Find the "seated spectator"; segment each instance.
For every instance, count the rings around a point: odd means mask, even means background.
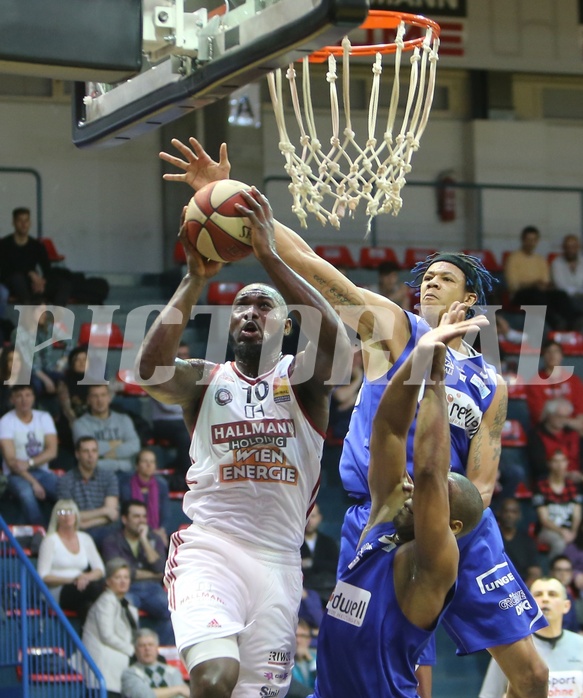
[[[55,425],[50,415],[46,412],[34,409],[35,396],[32,387],[15,385],[11,387],[11,400],[14,408],[0,419],[0,446],[3,457],[3,471],[8,477],[8,490],[19,502],[27,524],[47,525],[47,517],[41,509],[40,502],[46,501],[52,503],[57,499],[57,477],[49,468],[49,464],[57,455],[57,439]]]
[[[154,631],[145,628],[138,631],[135,644],[135,650],[136,662],[122,672],[122,698],[190,698],[190,688],[185,682],[179,669],[170,665],[158,661],[159,639]]]
[[[82,623],[84,621],[90,606],[95,602],[103,590],[104,565],[91,536],[79,530],[80,512],[74,501],[70,499],[62,499],[57,501],[53,509],[46,536],[40,546],[37,567],[38,574],[49,588],[56,601],[63,609],[77,612]]]
[[[310,628],[306,621],[299,619],[296,633],[296,649],[292,673],[292,677],[300,683],[309,688],[313,688],[316,680],[316,649],[311,647],[312,635]]]
[[[564,615],[563,622],[564,628],[573,632],[579,632],[580,625],[577,619],[576,603],[576,599],[579,600],[579,592],[573,583],[574,579],[573,566],[569,558],[565,555],[556,555],[550,562],[549,571],[549,575],[556,578],[562,583],[566,590],[568,599],[570,603],[570,610]]]
[[[185,491],[185,480],[186,473],[191,465],[191,461],[189,453],[191,441],[191,437],[185,425],[182,408],[180,405],[161,403],[150,396],[151,410],[151,417],[154,438],[158,441],[167,441],[171,448],[176,449],[176,458],[167,466],[175,470],[175,474],[172,480],[172,488],[178,491]],[[190,358],[189,346],[183,342],[178,347],[177,358],[186,361]]]
[[[95,438],[98,444],[99,458],[99,464],[102,469],[114,471],[131,472],[133,468],[133,457],[137,455],[140,448],[140,442],[131,418],[127,415],[112,411],[110,407],[112,396],[108,386],[104,385],[90,385],[87,398],[88,412],[73,423],[73,437],[75,441],[84,436],[91,436]]]
[[[526,532],[519,530],[518,525],[522,516],[520,504],[515,498],[508,498],[502,501],[497,516],[498,524],[503,538],[505,551],[508,556],[527,585],[543,574],[539,563],[536,543]]]
[[[549,460],[556,451],[560,450],[566,455],[568,463],[567,478],[576,483],[581,482],[581,463],[580,440],[579,434],[568,426],[572,421],[572,406],[569,401],[562,399],[553,399],[544,404],[542,420],[535,428],[528,432],[527,450],[533,482],[548,477],[549,472],[547,466]]]
[[[11,340],[15,345],[18,337],[18,346],[27,365],[31,365],[36,374],[42,382],[46,394],[55,394],[57,384],[61,377],[62,366],[70,340],[66,331],[59,325],[55,326],[52,312],[48,312],[45,304],[41,302],[33,307],[27,312],[21,312],[20,315],[18,328],[13,331]],[[38,350],[37,346],[46,342],[48,344]]]
[[[539,481],[538,486],[538,492],[533,497],[533,505],[536,510],[540,528],[537,538],[540,543],[550,546],[549,554],[551,558],[563,553],[566,545],[574,540],[578,528],[581,521],[581,504],[582,498],[573,482],[566,478],[568,462],[566,455],[561,451],[556,451],[548,461],[549,475],[548,479]]]
[[[572,306],[569,296],[563,291],[554,288],[551,281],[549,265],[545,257],[535,253],[536,248],[540,239],[540,233],[535,226],[526,226],[521,233],[521,248],[509,254],[506,260],[504,274],[506,285],[513,305],[537,305],[546,307],[546,321],[552,329],[557,330],[576,329],[578,325],[578,318]]]
[[[583,381],[574,373],[569,377],[565,369],[561,368],[563,363],[563,352],[561,346],[553,340],[545,340],[542,346],[542,366],[539,373],[544,381],[553,373],[553,383],[529,381],[525,387],[529,411],[533,426],[543,419],[543,409],[546,402],[558,398],[568,400],[572,405],[572,420],[566,425],[583,435]]]
[[[338,563],[339,551],[338,545],[334,539],[327,535],[319,532],[319,527],[323,519],[318,504],[315,503],[310,514],[306,525],[304,542],[301,548],[302,567],[305,586],[318,592],[323,605],[327,602],[334,588],[336,581],[336,572]]]
[[[564,237],[562,244],[562,253],[554,259],[551,264],[551,276],[555,287],[567,293],[571,299],[575,311],[579,314],[583,314],[583,259],[580,254],[580,239],[575,235],[569,234]]]
[[[91,536],[98,546],[106,535],[112,532],[114,522],[119,518],[119,486],[117,477],[113,472],[101,469],[98,465],[98,449],[96,440],[92,437],[81,437],[77,443],[75,451],[77,466],[61,477],[58,484],[59,499],[71,499],[75,501],[80,511],[80,528],[85,531]]]
[[[0,416],[11,409],[10,388],[15,385],[30,385],[33,389],[34,393],[37,398],[43,393],[43,384],[34,370],[26,366],[20,353],[13,345],[8,345],[1,350],[0,357]]]
[[[60,274],[58,270],[53,270],[45,248],[39,240],[30,237],[30,212],[28,208],[21,207],[13,210],[13,218],[14,232],[0,240],[0,282],[7,288],[18,304],[32,304],[43,296],[56,305],[66,305],[70,293],[71,283],[67,276]]]
[[[166,559],[166,548],[161,538],[148,528],[146,504],[138,500],[130,500],[123,503],[121,509],[121,517],[122,529],[110,534],[103,542],[102,551],[105,562],[113,558],[123,558],[127,563],[131,571],[131,584],[128,597],[136,607],[147,612],[156,623],[156,629],[163,645],[174,645],[175,643],[168,607],[167,595],[162,583]]]
[[[304,583],[302,591],[302,596],[298,613],[299,618],[307,622],[314,637],[317,635],[322,619],[324,611],[319,594],[314,590],[306,588]]]
[[[399,279],[400,266],[394,262],[388,261],[381,263],[378,267],[378,282],[372,290],[391,300],[405,310],[411,311],[411,289]]]
[[[138,613],[136,608],[129,603],[126,594],[130,586],[130,569],[126,561],[118,558],[108,561],[105,567],[106,589],[90,608],[83,630],[82,641],[103,675],[106,685],[108,698],[121,698],[121,679],[123,671],[129,666],[129,661],[134,651],[134,644],[138,629]]]
[[[168,546],[168,535],[170,531],[169,512],[169,488],[164,478],[156,474],[156,454],[151,448],[142,448],[138,453],[136,465],[136,471],[131,477],[125,473],[120,476],[120,499],[122,503],[131,500],[137,500],[145,503],[147,510],[147,522],[150,529],[162,539],[166,547]]]

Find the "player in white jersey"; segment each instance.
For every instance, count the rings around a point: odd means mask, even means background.
[[[414,333],[409,315],[393,302],[386,298],[354,284],[336,268],[318,256],[302,238],[287,227],[276,222],[275,237],[278,252],[289,265],[338,309],[344,321],[359,334],[362,343],[365,374],[368,381],[374,381],[382,377],[404,358],[404,353],[414,342]],[[438,255],[420,277],[420,315],[432,327],[436,327],[442,315],[457,301],[471,306],[482,302],[473,270],[465,262],[462,254]],[[480,491],[485,508],[489,507],[496,482],[501,449],[501,433],[506,417],[507,389],[501,376],[497,376],[494,395],[470,441],[465,465],[467,476]],[[509,698],[544,698],[547,694],[548,669],[536,652],[530,635],[507,638],[515,632],[512,623],[500,624],[500,637],[485,646],[503,669],[510,680]],[[163,175],[165,180],[188,183],[195,191],[211,181],[228,178],[230,171],[226,144],[221,145],[219,162],[214,162],[195,138],[189,138],[189,147],[176,139],[171,140],[181,157],[160,153],[161,158],[179,169],[179,173]],[[430,674],[426,672],[420,679],[419,696],[431,695]],[[447,344],[450,349],[467,355],[468,350],[460,337]],[[363,436],[363,448],[368,448],[369,434]]]
[[[172,378],[144,388],[161,402],[180,404],[192,439],[184,509],[194,524],[172,536],[165,577],[177,645],[191,674],[191,698],[250,698],[286,695],[290,681],[295,645],[295,629],[302,588],[299,551],[308,514],[318,491],[320,455],[327,426],[333,364],[349,366],[349,341],[341,322],[323,297],[292,271],[275,252],[273,220],[268,201],[256,191],[245,196],[248,208],[238,208],[252,223],[251,240],[254,254],[270,276],[276,288],[257,283],[244,287],[236,296],[230,318],[230,342],[236,359],[231,363],[215,364],[197,359],[186,361],[175,359],[181,335],[208,279],[219,271],[222,264],[203,259],[186,238],[183,226],[181,233],[189,270],[170,302],[157,319],[143,342],[137,368],[142,380],[148,380],[158,368],[175,365]],[[306,307],[321,325],[317,340],[311,328],[306,349],[294,357],[281,355],[281,338],[292,329],[286,303]],[[310,313],[302,313],[302,320],[310,321]]]

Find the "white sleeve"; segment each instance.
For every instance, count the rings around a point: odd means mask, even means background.
[[[51,572],[55,550],[56,534],[48,534],[42,541],[40,545],[37,563],[37,571],[42,580]]]
[[[0,419],[0,439],[13,439],[14,435],[10,425],[12,416],[9,412]]]
[[[508,687],[508,680],[494,659],[491,659],[479,694],[479,698],[503,698]]]
[[[56,434],[56,428],[53,420],[51,416],[48,412],[39,411],[40,418],[40,422],[43,430],[45,434]]]

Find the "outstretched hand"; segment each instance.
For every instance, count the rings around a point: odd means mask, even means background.
[[[164,180],[174,182],[185,182],[193,189],[197,191],[211,182],[229,178],[231,166],[228,158],[226,142],[221,144],[219,154],[219,162],[214,161],[194,137],[189,138],[190,147],[177,139],[172,139],[171,143],[182,155],[184,159],[165,152],[159,152],[159,158],[184,171],[182,174],[175,174],[167,173],[162,176]]]
[[[439,344],[446,344],[457,338],[461,337],[470,332],[478,332],[480,328],[488,325],[489,321],[483,314],[469,319],[465,319],[469,305],[461,302],[455,301],[450,307],[448,311],[443,314],[439,325],[422,336],[419,341],[417,346],[422,348],[427,347],[434,347]]]
[[[187,234],[188,227],[185,218],[187,207],[184,207],[182,212],[179,232],[178,237],[182,244],[185,251],[188,271],[191,276],[207,279],[211,278],[217,274],[224,265],[220,262],[212,261],[203,257],[192,243]]]
[[[235,203],[235,207],[240,214],[249,218],[252,230],[251,235],[251,242],[255,256],[260,260],[264,256],[273,256],[276,252],[274,233],[274,220],[270,204],[266,197],[253,186],[250,191],[242,191],[241,194],[247,203],[247,207]]]

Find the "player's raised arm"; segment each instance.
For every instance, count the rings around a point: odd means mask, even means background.
[[[203,360],[186,361],[176,358],[179,344],[185,327],[189,320],[192,309],[197,303],[208,280],[220,270],[222,263],[204,260],[187,238],[184,224],[180,232],[180,238],[186,252],[188,271],[168,304],[156,319],[146,336],[138,354],[136,365],[136,374],[143,382],[151,379],[157,369],[167,374],[162,381],[154,384],[143,383],[143,387],[151,396],[162,402],[180,404],[183,408],[187,421],[202,388],[197,384],[209,368]]]
[[[284,262],[276,250],[274,239],[274,223],[269,201],[253,187],[251,193],[241,192],[247,204],[246,208],[236,204],[237,209],[252,222],[252,244],[255,255],[267,272],[288,305],[306,306],[308,312],[301,320],[307,323],[309,341],[305,351],[298,354],[294,362],[293,371],[296,377],[301,376],[296,387],[304,406],[319,429],[323,431],[327,428],[329,407],[328,396],[333,386],[330,380],[334,366],[350,365],[351,355],[348,337],[341,321],[330,305],[322,296]],[[315,357],[313,369],[307,365],[308,357]],[[314,346],[314,338],[317,333],[317,346]],[[317,321],[315,325],[310,315]]]
[[[285,263],[325,297],[334,309],[342,314],[343,320],[360,334],[362,339],[380,338],[385,349],[393,356],[399,356],[410,335],[409,325],[404,313],[400,307],[388,299],[357,286],[331,264],[317,255],[303,239],[288,227],[276,221],[274,227],[277,252]],[[159,158],[184,172],[175,174],[164,174],[165,181],[184,182],[196,190],[212,181],[229,177],[230,171],[226,144],[222,143],[219,162],[213,161],[198,141],[191,137],[188,146],[177,139],[172,139],[172,144],[179,152],[182,158],[162,151]],[[366,306],[370,312],[362,312]]]

